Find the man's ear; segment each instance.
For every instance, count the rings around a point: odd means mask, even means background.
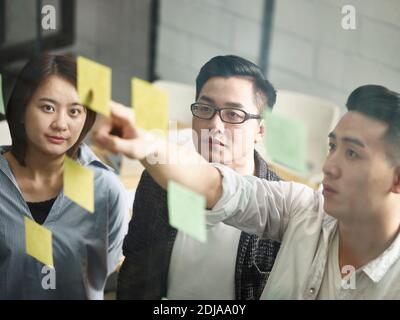
[[[395,170],[394,179],[391,191],[394,193],[399,194],[400,194],[400,166],[397,166]]]
[[[262,141],[263,138],[265,133],[265,123],[264,119],[261,119],[259,124],[258,127],[258,131],[255,137],[255,144],[256,144],[261,141]]]

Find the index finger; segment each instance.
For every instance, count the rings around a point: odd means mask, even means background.
[[[114,101],[110,101],[109,104],[111,111],[111,117],[115,120],[123,122],[123,123],[129,121],[132,125],[134,122],[134,112],[132,108],[128,107]]]

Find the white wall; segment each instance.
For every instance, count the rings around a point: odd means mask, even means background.
[[[150,0],[76,0],[76,43],[70,47],[63,47],[52,51],[59,53],[71,52],[82,55],[111,67],[113,72],[113,80],[112,95],[114,99],[126,104],[130,104],[130,82],[132,76],[148,79],[148,66],[150,58],[149,48],[150,14]],[[34,39],[36,35],[36,2],[29,0],[5,0],[8,8],[6,19],[8,27],[6,36],[6,40],[11,44]],[[57,18],[56,28],[61,27],[61,13],[60,0],[42,0],[42,6],[49,4],[55,6]],[[15,63],[15,67],[19,67],[26,62],[22,61],[19,63]],[[42,31],[46,35],[54,31]]]
[[[367,83],[378,83],[400,92],[400,0],[276,0],[272,34],[269,71],[268,77],[277,88],[295,90],[329,99],[342,106],[349,93],[358,86]],[[264,0],[161,0],[161,14],[156,69],[160,78],[193,84],[200,67],[213,56],[220,54],[238,54],[259,64],[259,59],[263,6]],[[351,4],[356,7],[357,29],[347,31],[341,28],[342,15],[341,9],[344,4]]]
[[[400,92],[400,1],[392,0],[277,0],[275,13],[269,77],[278,87],[305,92],[330,99],[342,106],[350,92],[360,85],[368,83],[378,83]],[[356,8],[356,30],[344,30],[341,26],[342,15],[341,11],[342,5],[351,4]]]
[[[76,44],[70,49],[80,55],[83,55],[100,63],[106,64],[112,68],[113,76],[112,97],[118,101],[130,105],[130,93],[131,95],[130,83],[133,76],[139,77],[143,79],[147,79],[148,73],[147,67],[149,59],[149,30],[150,26],[149,15],[149,6],[150,0],[78,0],[76,4]]]
[[[156,64],[156,72],[160,78],[192,84],[201,66],[212,57],[219,54],[226,54],[235,53],[254,61],[258,61],[259,47],[259,42],[261,35],[260,27],[262,19],[263,0],[253,0],[249,1],[237,0],[160,0],[160,23],[158,33],[158,48]]]

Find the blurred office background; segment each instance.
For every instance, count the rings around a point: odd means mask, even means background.
[[[161,79],[193,84],[200,67],[215,54],[237,54],[249,59],[262,66],[271,81],[277,88],[297,91],[328,99],[342,107],[349,92],[359,85],[367,83],[379,83],[395,90],[400,90],[400,1],[393,0],[188,0],[0,0],[0,72],[3,76],[6,98],[15,75],[29,56],[43,50],[79,54],[107,65],[113,69],[113,99],[130,104],[130,77],[135,76],[149,80]],[[40,9],[48,3],[56,8],[57,18],[56,30],[42,30],[39,24],[43,16]],[[340,24],[343,17],[341,10],[345,4],[352,4],[356,10],[356,30],[344,30]]]

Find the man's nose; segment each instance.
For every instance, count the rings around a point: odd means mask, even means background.
[[[223,133],[225,130],[225,125],[221,118],[219,113],[217,112],[216,112],[213,117],[209,120],[209,128],[217,131],[221,133]]]
[[[340,168],[339,164],[340,162],[336,154],[331,154],[329,155],[328,155],[323,166],[322,170],[325,176],[328,176],[332,178],[336,178],[340,176]]]

